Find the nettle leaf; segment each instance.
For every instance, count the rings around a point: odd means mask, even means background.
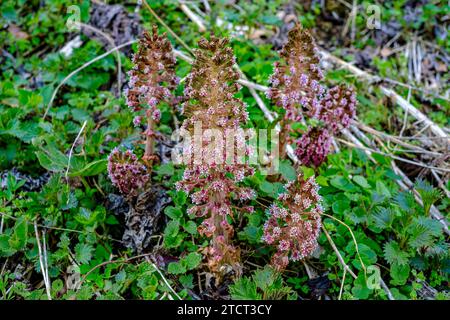
[[[182,263],[176,262],[170,262],[168,266],[168,271],[169,273],[177,275],[178,274],[183,274],[187,272],[186,268]]]
[[[194,288],[193,281],[193,275],[191,274],[187,274],[189,275],[183,275],[179,277],[179,280],[182,286],[187,289],[192,289]]]
[[[391,196],[391,194],[389,190],[382,181],[378,180],[376,182],[376,191],[380,194],[386,197],[386,198],[390,198]]]
[[[428,247],[427,247],[425,255],[428,257],[435,256],[445,257],[449,255],[450,245],[450,244],[449,244],[442,240]]]
[[[27,122],[21,122],[17,119],[14,119],[8,123],[8,128],[5,130],[0,129],[0,135],[7,134],[15,137],[21,140],[26,143],[30,143],[33,138],[39,134],[39,127],[37,123]]]
[[[271,268],[266,266],[264,269],[257,269],[252,277],[257,287],[258,287],[262,290],[265,291],[271,286],[275,283],[276,276],[274,272]]]
[[[394,203],[396,203],[402,210],[407,211],[408,211],[415,207],[416,203],[416,202],[412,193],[410,192],[403,191],[396,194],[394,198]]]
[[[429,228],[423,225],[421,225],[417,223],[414,223],[408,227],[408,232],[410,236],[408,240],[408,245],[415,249],[418,249],[423,247],[432,245],[434,242],[434,238],[432,233]]]
[[[442,197],[440,190],[433,187],[429,182],[419,179],[418,179],[415,184],[415,189],[417,190],[421,197],[423,202],[425,214],[428,214],[431,206],[432,205],[438,200]]]
[[[428,246],[432,246],[435,242],[435,238],[439,236],[442,232],[442,225],[437,221],[433,219],[425,217],[418,217],[413,220],[407,231],[410,236],[408,240],[408,245],[415,249],[417,249]]]
[[[374,226],[382,230],[386,229],[392,226],[392,224],[396,216],[395,212],[391,209],[389,208],[379,207],[376,211],[372,216],[371,222],[375,225]]]
[[[408,263],[409,259],[409,255],[408,253],[401,250],[397,242],[393,241],[389,241],[391,242],[386,243],[384,247],[384,257],[388,263],[392,265],[395,264],[400,265],[404,265]]]
[[[195,269],[200,263],[202,259],[202,258],[201,254],[195,252],[191,252],[193,253],[190,253],[186,256],[182,258],[182,264],[189,270]]]
[[[92,258],[93,247],[90,245],[83,243],[78,243],[75,247],[75,256],[77,261],[81,264],[87,264]]]
[[[18,251],[14,249],[13,249],[10,244],[9,242],[10,236],[6,234],[2,234],[1,236],[0,234],[0,256],[3,257],[9,257],[13,255]]]
[[[358,175],[353,177],[353,181],[363,188],[366,189],[370,189],[371,187],[368,183],[365,177]]]
[[[409,276],[410,270],[410,266],[407,264],[403,265],[393,264],[390,269],[390,274],[392,278],[392,279],[391,283],[395,285],[404,285],[406,282]]]
[[[257,292],[257,288],[256,283],[248,278],[244,277],[237,281],[233,284],[229,286],[230,296],[231,294],[232,299],[239,300],[261,300],[262,298],[261,294]]]

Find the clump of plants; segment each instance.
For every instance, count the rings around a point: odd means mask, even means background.
[[[270,79],[271,86],[266,95],[285,112],[280,121],[281,132],[280,137],[280,153],[283,158],[286,154],[286,145],[293,142],[291,136],[294,132],[292,125],[298,122],[304,122],[308,120],[317,120],[316,123],[309,121],[307,128],[299,139],[295,141],[297,147],[295,152],[301,163],[308,166],[313,165],[317,167],[324,162],[330,151],[332,135],[339,133],[343,129],[349,126],[356,113],[356,95],[354,89],[343,85],[339,85],[329,89],[322,83],[323,73],[320,67],[320,60],[317,47],[311,34],[300,25],[296,25],[289,33],[287,42],[280,52],[281,60],[274,63],[274,71]]]
[[[139,42],[138,52],[132,57],[133,67],[128,73],[130,77],[127,90],[125,88],[126,103],[135,115],[133,122],[134,126],[140,129],[143,142],[145,146],[144,153],[140,158],[131,150],[122,151],[118,148],[114,149],[108,158],[108,172],[112,183],[126,196],[136,196],[145,186],[149,180],[149,175],[157,158],[154,151],[155,138],[157,134],[154,126],[160,121],[161,113],[159,106],[163,103],[173,103],[175,98],[172,93],[179,81],[175,73],[174,67],[176,62],[171,44],[165,34],[159,36],[157,27],[153,26],[152,34],[145,30]],[[145,129],[140,128],[144,125]]]

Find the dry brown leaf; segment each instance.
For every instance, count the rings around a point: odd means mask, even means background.
[[[27,39],[30,37],[27,33],[23,31],[17,26],[13,24],[10,24],[8,30],[15,38],[20,39]]]

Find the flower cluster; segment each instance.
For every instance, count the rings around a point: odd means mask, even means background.
[[[296,153],[302,164],[318,166],[325,160],[330,150],[330,145],[333,134],[337,134],[342,128],[347,128],[355,116],[356,108],[356,96],[354,89],[341,85],[328,89],[320,83],[323,75],[319,65],[320,61],[313,38],[308,31],[298,25],[289,32],[288,41],[280,53],[282,61],[275,63],[274,72],[270,80],[271,86],[267,94],[277,105],[285,108],[285,115],[280,124],[281,128],[280,139],[280,153],[284,157],[286,144],[291,142],[290,138],[291,124],[303,120],[305,115],[310,118],[320,120],[319,128],[310,126],[300,139],[296,141],[297,146]]]
[[[280,52],[281,61],[276,62],[274,66],[274,72],[270,79],[271,87],[267,93],[268,98],[272,99],[277,105],[283,107],[286,111],[285,117],[292,121],[301,121],[305,111],[311,114],[319,107],[318,95],[323,94],[324,88],[320,83],[323,77],[322,71],[319,65],[320,61],[314,41],[310,33],[298,25],[290,31],[288,36],[289,40]]]
[[[356,94],[353,88],[350,88],[343,85],[332,87],[324,96],[320,102],[320,107],[315,117],[324,122],[332,133],[338,133],[343,128],[349,127],[351,120],[355,118],[356,114]]]
[[[137,195],[138,191],[144,187],[149,180],[149,175],[145,166],[140,163],[136,155],[130,150],[122,152],[117,148],[115,148],[108,157],[108,170],[109,176],[113,184],[118,188],[120,192],[126,196],[133,196]]]
[[[321,217],[322,209],[320,204],[321,198],[318,192],[319,187],[313,177],[311,177],[305,181],[303,175],[299,174],[296,180],[290,182],[285,185],[285,192],[279,196],[279,202],[272,205],[269,210],[270,218],[265,222],[264,229],[263,241],[268,244],[276,247],[277,251],[272,258],[272,265],[278,270],[284,270],[290,261],[297,261],[303,259],[311,254],[317,248],[317,240],[321,226]]]
[[[332,137],[327,129],[318,127],[309,127],[307,131],[296,142],[297,148],[295,149],[295,153],[301,163],[307,166],[313,165],[317,167],[325,160],[330,151],[331,141]]]
[[[213,158],[206,159],[207,151],[212,146],[201,138],[194,136],[194,140],[187,147],[187,154],[195,149],[195,153],[206,156],[199,162],[194,161],[188,163],[182,180],[177,184],[177,188],[190,194],[193,205],[189,210],[190,214],[204,219],[198,231],[202,234],[212,239],[210,245],[205,251],[211,271],[219,280],[224,273],[230,270],[240,271],[239,260],[239,249],[234,247],[231,243],[234,231],[231,222],[236,210],[252,212],[253,208],[242,204],[236,205],[236,203],[254,198],[254,190],[239,186],[240,182],[254,170],[245,163],[238,163],[234,161],[223,163],[215,162]],[[228,40],[211,36],[210,40],[203,39],[199,41],[199,49],[195,51],[195,61],[190,74],[187,78],[185,93],[188,99],[184,108],[187,117],[183,124],[184,130],[193,131],[196,125],[200,125],[204,129],[214,129],[223,133],[227,130],[238,130],[243,122],[247,121],[248,117],[245,104],[234,96],[241,88],[236,82],[238,75],[232,68],[235,62],[231,48],[227,47]]]
[[[145,157],[150,157],[153,152],[154,127],[154,123],[160,120],[161,113],[157,106],[162,102],[171,102],[174,98],[171,92],[176,86],[179,81],[175,74],[174,68],[176,60],[173,54],[171,43],[167,38],[165,34],[158,36],[157,27],[153,25],[153,34],[145,31],[141,40],[140,38],[138,52],[134,55],[132,60],[134,65],[132,69],[128,73],[130,77],[129,88],[125,90],[127,104],[136,114],[133,122],[135,126],[139,126],[144,118],[147,123],[147,129],[144,133],[146,140],[146,144]]]

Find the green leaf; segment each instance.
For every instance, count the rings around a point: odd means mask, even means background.
[[[400,192],[395,195],[394,199],[394,203],[396,203],[401,209],[405,211],[409,211],[415,206],[416,202],[412,193],[404,191],[405,192]]]
[[[88,264],[92,257],[93,247],[90,245],[83,243],[78,243],[75,247],[75,256],[77,261],[81,264]]]
[[[195,222],[191,221],[187,221],[184,226],[184,230],[190,234],[195,235],[198,233],[197,230],[197,226]]]
[[[182,213],[181,209],[172,206],[168,206],[164,211],[165,214],[169,217],[174,220],[180,220],[183,215],[183,211]]]
[[[68,161],[68,156],[67,156],[53,146],[49,146],[45,149],[41,147],[41,151],[37,151],[35,152],[41,166],[50,171],[56,172],[62,171],[67,167]]]
[[[381,207],[377,209],[375,214],[371,217],[371,222],[378,228],[382,230],[391,227],[392,224],[395,218],[395,212],[389,208],[387,208]]]
[[[282,192],[283,188],[283,184],[282,184],[278,182],[273,183],[266,181],[264,181],[259,187],[261,191],[265,193],[269,196],[273,198],[277,198],[278,194]]]
[[[188,195],[183,191],[178,191],[177,193],[176,191],[176,196],[173,198],[175,205],[179,207],[183,206],[186,202]]]
[[[329,180],[325,177],[320,175],[316,177],[316,180],[319,185],[324,187],[329,186],[328,181]]]
[[[174,166],[172,163],[167,163],[169,164],[163,164],[158,167],[156,171],[156,172],[158,175],[162,175],[173,176],[175,171]]]
[[[336,200],[332,205],[332,207],[333,213],[337,214],[341,214],[343,213],[350,208],[350,201],[346,200]]]
[[[12,249],[19,250],[23,249],[25,247],[28,237],[28,224],[26,219],[22,216],[15,223],[13,233],[10,239],[9,240],[9,244]]]
[[[281,161],[279,167],[280,172],[283,177],[288,181],[291,181],[296,179],[297,175],[295,168],[292,166],[290,161]]]
[[[389,241],[391,242],[386,243],[384,247],[384,257],[389,264],[403,265],[408,264],[409,259],[409,255],[408,253],[401,250],[397,242],[393,241]]]
[[[168,266],[168,271],[169,273],[177,275],[178,274],[183,274],[187,271],[185,266],[178,262],[170,262]]]
[[[164,234],[167,237],[174,237],[178,234],[180,227],[179,222],[174,220],[171,221],[170,220],[165,229]]]
[[[202,258],[201,254],[195,252],[191,252],[193,253],[190,253],[181,260],[183,265],[189,270],[195,269],[200,263],[202,259]]]
[[[1,236],[0,234],[0,256],[3,257],[9,257],[16,253],[17,252],[15,249],[11,248],[9,241],[10,237],[6,234],[2,234]]]
[[[358,249],[361,259],[366,267],[375,264],[377,261],[377,256],[374,250],[373,250],[368,246],[362,243],[358,244]],[[356,254],[355,258],[352,263],[356,268],[360,269],[362,268],[361,263],[361,262],[358,256]]]
[[[358,175],[356,176],[354,176],[353,179],[357,184],[365,189],[370,189],[371,187],[368,183],[365,177]]]
[[[179,280],[182,286],[187,289],[192,289],[194,288],[193,281],[193,275],[191,274],[187,274],[189,275],[183,275],[179,277]]]
[[[391,194],[388,189],[382,181],[378,180],[376,182],[376,191],[380,194],[388,198],[392,197],[391,196]]]
[[[372,291],[372,290],[367,287],[367,285],[364,273],[361,272],[358,276],[356,280],[355,278],[353,289],[352,287],[352,293],[356,299],[367,299]]]
[[[270,267],[266,266],[264,269],[260,269],[256,270],[252,278],[253,278],[254,281],[257,287],[258,287],[265,292],[273,283],[275,279],[275,275],[274,272]]]
[[[441,198],[441,193],[439,189],[433,188],[433,186],[428,182],[424,180],[418,179],[415,184],[415,189],[417,190],[421,197],[423,202],[425,214],[428,215],[430,208],[435,202]]]
[[[304,177],[305,181],[306,180],[312,176],[314,176],[314,169],[304,166],[301,166],[300,169],[302,170]]]
[[[409,276],[410,270],[410,266],[407,264],[403,265],[393,264],[392,266],[391,264],[390,272],[392,279],[391,283],[395,285],[404,285],[406,282]]]
[[[234,284],[230,285],[229,289],[232,299],[237,300],[261,300],[262,298],[261,293],[260,295],[257,291],[256,283],[248,278],[244,277],[240,279]]]
[[[335,176],[330,180],[330,184],[334,187],[341,190],[346,191],[353,192],[358,190],[358,188],[353,184],[345,178],[342,176]]]
[[[69,175],[71,177],[77,177],[81,176],[83,177],[90,176],[94,176],[106,171],[107,163],[107,159],[101,159],[89,163],[82,168],[74,172],[70,172]]]

